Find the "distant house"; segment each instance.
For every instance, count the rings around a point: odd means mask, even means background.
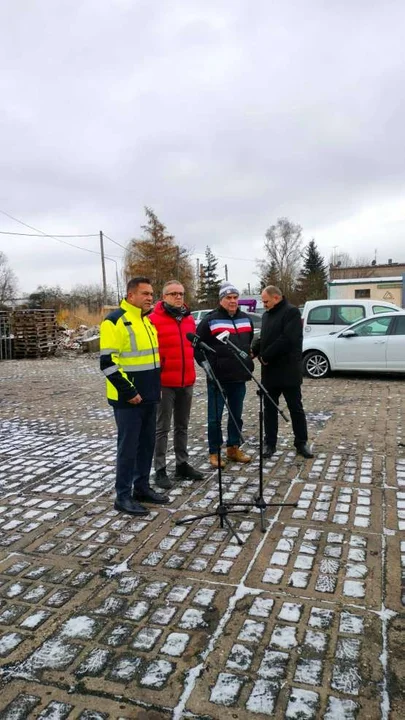
[[[369,298],[375,300],[382,300],[393,303],[401,307],[405,307],[405,263],[394,263],[390,261],[386,264],[379,265],[375,263],[365,266],[343,267],[331,265],[329,270],[328,293],[328,299],[354,299]]]

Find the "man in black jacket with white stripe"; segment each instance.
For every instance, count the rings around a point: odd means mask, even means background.
[[[297,453],[306,458],[314,457],[309,447],[306,418],[302,403],[301,389],[302,379],[302,344],[303,336],[301,316],[298,308],[288,303],[278,287],[271,285],[262,290],[262,300],[266,311],[263,315],[260,339],[255,340],[252,347],[254,356],[259,356],[261,364],[262,383],[277,405],[282,393],[286,401],[291,418],[294,435],[294,443]],[[264,413],[264,423],[265,445],[263,457],[271,457],[276,450],[278,429],[278,412],[275,406],[265,398]]]
[[[251,457],[240,449],[240,434],[243,424],[242,416],[244,399],[246,391],[246,382],[250,380],[250,374],[238,360],[228,346],[219,340],[218,336],[226,330],[231,337],[232,342],[247,354],[246,365],[251,372],[254,368],[253,360],[249,357],[251,343],[253,336],[253,324],[248,315],[240,310],[238,306],[239,291],[231,282],[223,282],[219,290],[219,306],[201,320],[197,328],[197,333],[201,340],[216,351],[207,358],[221,385],[236,423],[229,414],[227,429],[227,447],[226,456],[228,460],[241,463],[251,462]],[[221,423],[224,406],[224,401],[215,384],[207,379],[208,407],[208,438],[210,465],[218,468],[218,449],[223,442]],[[194,356],[200,365],[204,358],[197,345]],[[221,457],[221,468],[225,464]]]

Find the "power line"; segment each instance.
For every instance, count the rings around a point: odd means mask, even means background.
[[[101,256],[101,252],[78,246],[61,239],[59,236],[55,235],[47,234],[35,227],[28,224],[6,212],[0,209],[0,213],[8,217],[14,221],[34,231],[39,234],[34,236],[39,237],[45,237],[53,239],[61,243],[66,245],[89,253],[94,254]],[[97,235],[88,235],[94,237],[98,237],[98,233]],[[118,257],[121,259],[118,255],[114,257]],[[67,236],[70,237],[76,237],[74,236]]]
[[[22,233],[7,231],[0,231],[0,234],[7,235],[17,236],[38,237],[63,238],[79,238],[98,237],[98,234],[75,234],[71,235],[61,234],[50,235],[43,233]]]
[[[114,240],[103,232],[103,235],[104,237],[125,250],[128,248],[122,245],[116,241]]]

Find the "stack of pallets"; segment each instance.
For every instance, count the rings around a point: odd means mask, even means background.
[[[56,347],[56,323],[55,310],[51,309],[40,309],[36,310],[28,309],[22,310],[14,310],[13,317],[14,353],[16,358],[36,358],[43,357],[54,354]]]

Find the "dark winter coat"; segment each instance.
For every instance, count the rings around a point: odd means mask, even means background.
[[[156,328],[158,333],[159,352],[161,367],[161,386],[166,387],[183,387],[193,385],[196,378],[194,359],[194,351],[190,342],[186,337],[186,333],[195,333],[195,322],[189,310],[184,308],[179,312],[165,307],[165,303],[159,300],[149,318]]]
[[[202,341],[214,349],[216,354],[207,352],[207,358],[217,378],[221,383],[246,381],[250,379],[250,375],[230,348],[216,337],[225,330],[230,333],[229,340],[250,356],[243,362],[251,372],[255,367],[250,355],[250,347],[253,336],[253,323],[247,314],[238,309],[232,317],[223,307],[219,306],[201,320],[197,328],[197,334]],[[196,361],[200,364],[205,358],[197,346],[195,352]]]
[[[268,365],[261,365],[262,381],[265,387],[274,387],[295,386],[302,383],[302,349],[303,335],[301,315],[297,307],[290,305],[284,297],[278,304],[263,314],[261,334],[259,339],[255,340],[252,347],[254,354],[259,356]]]

